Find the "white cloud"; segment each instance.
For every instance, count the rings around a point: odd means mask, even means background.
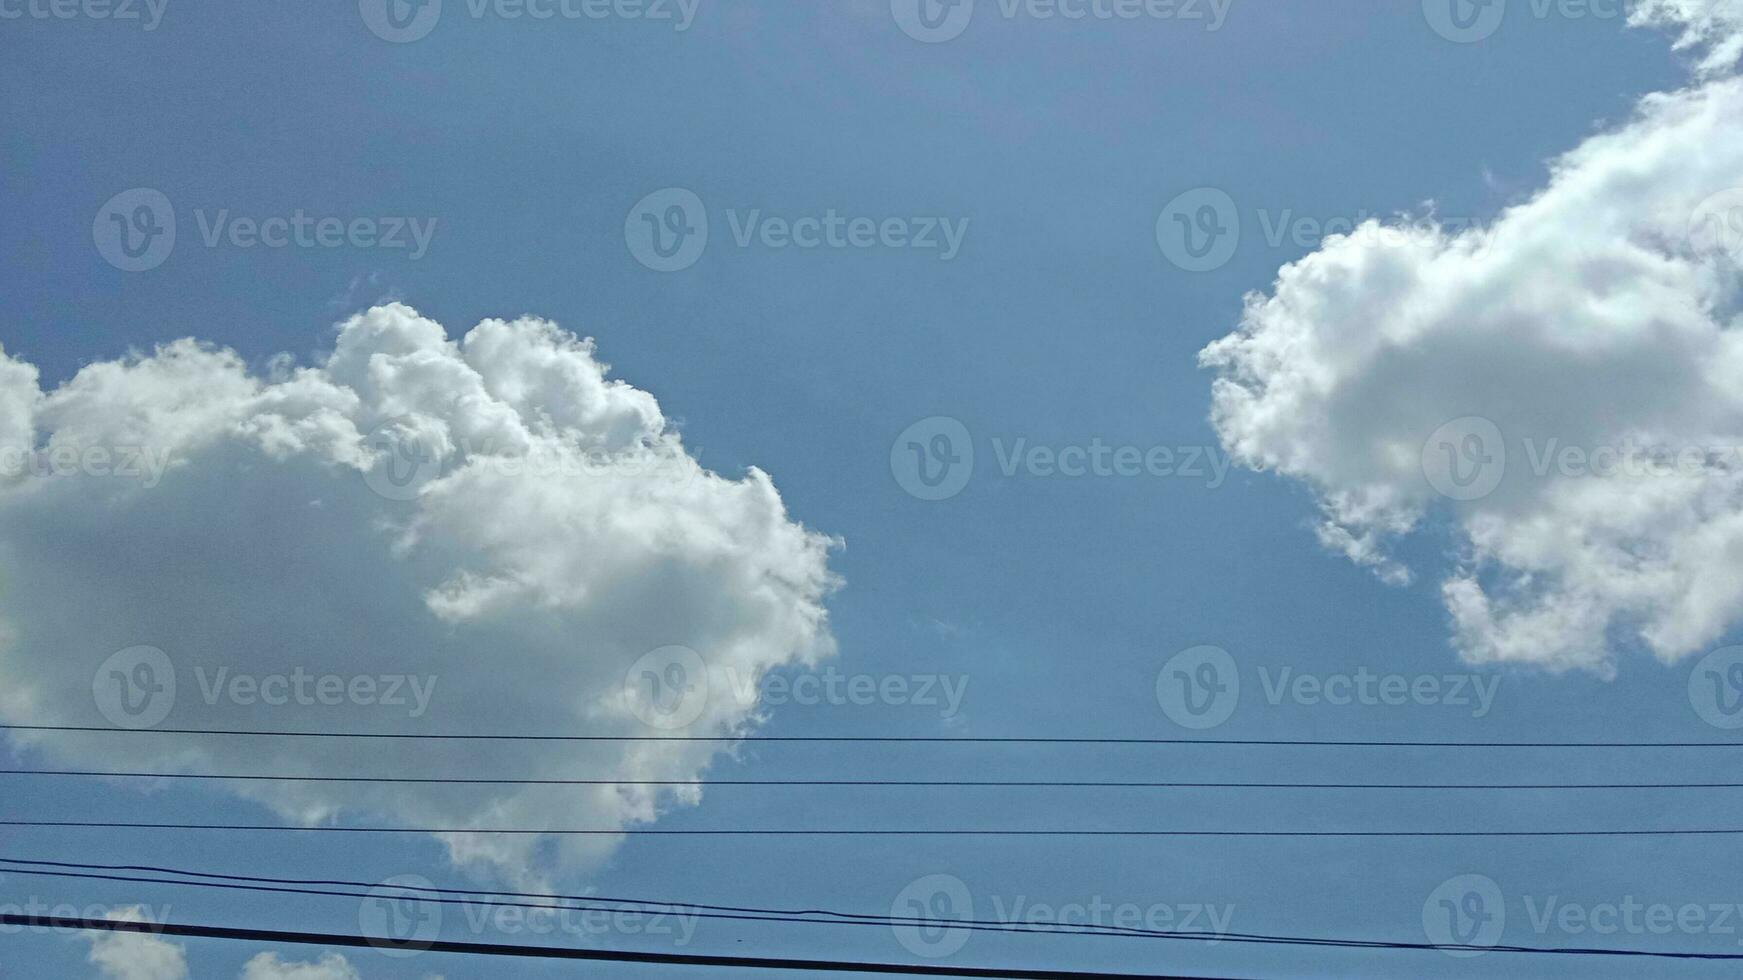
[[[190,980],[184,948],[154,936],[135,933],[85,933],[92,947],[88,960],[98,968],[101,980]],[[281,959],[276,952],[258,953],[245,963],[237,980],[363,980],[362,974],[341,954],[324,950],[316,960],[301,962]],[[147,919],[141,909],[120,909],[110,917],[127,921],[141,921]],[[430,975],[427,980],[442,980],[438,976]]]
[[[30,443],[33,409],[37,394],[37,372],[34,367],[7,356],[0,346],[0,445],[16,445]]]
[[[156,936],[129,932],[88,932],[83,935],[91,944],[88,960],[105,980],[189,980],[184,948]],[[141,907],[116,909],[108,918],[129,922],[149,921]]]
[[[645,652],[676,643],[743,677],[834,652],[822,602],[835,583],[826,566],[830,540],[790,520],[770,478],[756,469],[735,480],[703,470],[648,393],[607,377],[591,346],[540,320],[484,321],[458,343],[412,309],[393,303],[342,323],[330,357],[304,368],[279,359],[254,374],[232,353],[188,341],[86,368],[58,389],[42,394],[29,367],[0,360],[0,440],[34,431],[37,471],[0,481],[0,567],[18,570],[0,594],[0,715],[10,720],[108,724],[93,704],[93,673],[113,651],[141,644],[162,648],[177,668],[172,728],[650,734],[622,692],[626,668]],[[543,743],[62,736],[29,740],[58,760],[103,766],[287,773],[698,779],[721,747],[711,743]],[[243,784],[233,787],[289,819],[317,823],[344,814],[417,826],[626,827],[698,798],[699,787],[674,793],[642,787],[481,787]],[[217,670],[234,675],[412,675],[436,678],[427,714],[381,705],[243,705],[213,694]],[[610,851],[614,838],[458,838],[447,840],[454,858],[532,884],[550,867],[581,868]],[[172,460],[159,481],[95,475],[41,475],[58,448],[70,458],[91,447],[145,447]],[[754,707],[715,697],[689,730],[697,734],[740,734],[758,721]],[[435,456],[402,493],[382,476],[404,461],[382,433],[415,434]]]
[[[1675,45],[1678,50],[1706,49],[1698,70],[1707,75],[1728,71],[1743,55],[1743,3],[1738,0],[1636,0],[1630,12],[1630,23],[1640,26],[1668,27],[1682,31]]]
[[[1707,44],[1706,82],[1686,91],[1647,97],[1627,125],[1593,137],[1555,162],[1548,187],[1478,231],[1382,236],[1367,228],[1282,269],[1270,294],[1248,296],[1239,331],[1207,347],[1201,360],[1216,370],[1211,421],[1241,463],[1301,480],[1314,489],[1323,507],[1322,541],[1396,583],[1412,575],[1391,546],[1434,514],[1448,514],[1462,552],[1442,588],[1459,652],[1468,660],[1611,671],[1618,648],[1640,643],[1667,662],[1709,645],[1743,615],[1743,453],[1644,471],[1646,448],[1743,448],[1742,192],[1729,201],[1731,225],[1704,225],[1715,194],[1743,189],[1743,82],[1719,71],[1742,50],[1743,22],[1731,6],[1693,0],[1664,0],[1635,8],[1637,22],[1684,25],[1684,45]],[[1507,452],[1505,477],[1493,494],[1466,502],[1435,494],[1424,471],[1424,446],[1440,426],[1469,415],[1496,422]],[[1582,477],[1575,468],[1533,466],[1552,439],[1555,447],[1617,448],[1643,472]]]
[[[316,962],[288,962],[280,959],[275,953],[265,952],[254,957],[245,964],[239,980],[361,980],[361,976],[344,956],[330,952],[324,952]]]

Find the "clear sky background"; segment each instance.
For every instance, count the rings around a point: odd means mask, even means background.
[[[307,362],[332,345],[333,324],[385,298],[401,299],[457,335],[484,317],[541,316],[594,339],[616,376],[654,394],[706,467],[736,479],[753,465],[770,473],[793,519],[845,541],[829,563],[845,582],[828,604],[843,674],[966,676],[960,713],[919,705],[782,705],[769,708],[764,734],[1172,737],[1185,734],[1157,705],[1156,674],[1176,652],[1207,643],[1231,652],[1248,686],[1219,738],[1701,741],[1720,737],[1689,706],[1688,670],[1630,651],[1612,678],[1497,668],[1494,706],[1267,704],[1255,672],[1471,674],[1451,647],[1436,574],[1393,588],[1316,543],[1313,500],[1296,484],[1235,468],[1218,487],[1193,477],[1075,478],[1001,475],[993,443],[1216,447],[1199,350],[1236,327],[1243,298],[1316,243],[1267,243],[1258,213],[1346,220],[1436,204],[1442,216],[1486,221],[1545,181],[1545,161],[1688,75],[1664,36],[1609,17],[1534,17],[1521,5],[1491,39],[1458,45],[1434,33],[1417,3],[1236,0],[1225,23],[1007,21],[988,0],[961,37],[931,45],[905,35],[884,2],[702,4],[688,31],[643,21],[475,18],[456,0],[424,39],[392,44],[371,33],[355,4],[169,2],[157,27],[87,19],[0,21],[0,344],[56,385],[87,364],[190,335],[233,349],[257,368],[281,351]],[[1742,951],[1743,934],[1604,935],[1532,928],[1528,902],[1742,903],[1729,838],[1344,840],[636,837],[574,888],[721,904],[883,911],[914,880],[941,873],[966,882],[983,917],[1017,902],[1232,906],[1236,931],[1424,941],[1423,904],[1450,877],[1485,874],[1507,895],[1507,943]],[[653,827],[963,827],[1149,829],[1564,829],[1726,825],[1743,791],[1415,792],[717,787]],[[751,744],[712,767],[709,777],[1392,781],[1724,781],[1739,771],[1730,752]],[[1250,976],[1639,976],[1626,961],[1302,949],[1117,939],[978,935],[946,962]],[[0,830],[5,855],[292,876],[470,881],[429,838]],[[355,931],[357,904],[0,875],[0,901],[167,906],[176,920]],[[0,817],[274,822],[271,813],[208,785],[156,788],[0,776]],[[738,248],[726,211],[936,217],[969,222],[961,251]],[[438,222],[427,250],[205,247],[194,211],[240,215],[418,216]],[[909,960],[891,930],[703,922],[684,951]],[[1157,248],[1156,215],[1178,194],[1205,185],[1228,192],[1246,230],[1232,261],[1208,273],[1182,271]],[[149,272],[120,272],[93,247],[92,220],[112,195],[137,186],[162,190],[179,213],[175,252]],[[673,274],[647,269],[625,245],[625,217],[645,194],[686,187],[707,204],[712,236],[699,262]],[[961,420],[976,444],[975,475],[951,500],[917,500],[891,476],[890,445],[912,423],[938,415]],[[564,966],[350,952],[365,980],[571,975]],[[100,977],[79,937],[0,936],[0,976]],[[234,978],[258,947],[188,941],[193,976]],[[577,940],[474,931],[450,910],[445,934],[488,941],[573,941],[668,951],[672,942],[618,934]],[[1655,962],[1653,976],[1730,976],[1728,965]],[[1432,573],[1453,546],[1429,533],[1407,552]],[[612,968],[612,976],[705,976],[709,971]]]

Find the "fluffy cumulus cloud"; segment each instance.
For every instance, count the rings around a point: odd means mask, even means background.
[[[274,953],[266,952],[255,956],[246,963],[241,974],[241,980],[362,980],[361,976],[344,956],[330,952],[322,954],[318,960],[310,962],[290,962],[282,959]]]
[[[183,947],[152,935],[127,932],[99,932],[83,934],[90,944],[88,959],[104,980],[189,980],[189,972]],[[137,922],[150,920],[142,908],[132,907],[117,910],[108,917],[122,921]]]
[[[125,932],[87,932],[82,935],[90,945],[88,960],[96,969],[100,980],[191,980],[184,947],[153,935]],[[362,975],[343,955],[326,950],[314,960],[303,962],[285,960],[272,951],[259,953],[246,962],[238,980],[362,980]],[[110,917],[125,921],[149,921],[150,917],[140,907],[117,909]]]
[[[1206,348],[1201,361],[1216,371],[1211,418],[1227,448],[1249,467],[1276,472],[1311,486],[1322,506],[1321,541],[1399,584],[1419,573],[1398,557],[1401,537],[1448,525],[1460,546],[1441,587],[1458,651],[1472,663],[1512,662],[1609,673],[1619,652],[1642,647],[1668,662],[1713,643],[1743,615],[1743,323],[1739,318],[1743,263],[1743,82],[1728,70],[1743,51],[1743,7],[1713,0],[1657,0],[1634,7],[1635,22],[1671,26],[1698,63],[1702,78],[1690,89],[1646,97],[1628,122],[1597,135],[1553,162],[1547,187],[1483,227],[1454,233],[1427,222],[1405,234],[1369,226],[1283,268],[1270,292],[1248,296],[1239,330]]]
[[[1704,50],[1698,69],[1704,75],[1721,74],[1730,70],[1743,55],[1743,3],[1738,0],[1637,0],[1630,12],[1630,24],[1666,27],[1681,32],[1675,46],[1680,50]]]
[[[90,366],[49,392],[30,366],[0,355],[0,565],[11,572],[0,589],[0,716],[9,721],[200,728],[660,735],[658,709],[707,670],[754,677],[782,664],[814,662],[833,653],[823,602],[836,583],[826,565],[832,541],[790,519],[770,478],[755,468],[735,479],[703,469],[650,394],[609,377],[592,346],[539,319],[484,320],[458,341],[408,306],[376,307],[341,324],[332,351],[311,366],[280,358],[252,371],[234,353],[188,340]],[[686,786],[500,787],[231,784],[289,821],[313,824],[349,817],[431,827],[477,826],[626,828],[693,801],[720,743],[648,742],[595,743],[80,736],[20,736],[31,750],[66,763],[221,772],[508,776],[678,780]],[[525,884],[597,861],[616,838],[445,837],[454,860]],[[759,722],[756,705],[718,696],[688,702],[687,733],[735,736]],[[635,695],[625,680],[669,683]],[[667,646],[696,652],[642,661]]]

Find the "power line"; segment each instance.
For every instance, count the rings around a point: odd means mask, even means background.
[[[688,954],[673,954],[461,942],[436,939],[398,940],[324,933],[288,932],[118,920],[0,913],[0,925],[47,929],[113,931],[205,938],[240,939],[259,942],[399,949],[465,954],[644,963],[651,964],[966,977],[1026,978],[1033,980],[1220,980],[1195,976],[925,965]],[[1716,961],[1743,960],[1743,954],[1682,952],[1608,948],[1493,946],[1373,941],[1306,940],[1278,938],[1275,944],[1406,951],[1451,951]],[[1223,940],[1271,943],[1268,939],[1231,939],[1225,935]]]
[[[700,919],[836,926],[927,927],[974,931],[1119,938],[1136,938],[1244,942],[1293,945],[1362,945],[1329,939],[1323,942],[1264,937],[1245,938],[1225,933],[1173,933],[1094,925],[1007,924],[979,920],[846,918],[833,920],[772,914],[728,913],[699,911],[676,913]],[[414,900],[431,904],[514,908],[557,911],[622,913],[644,911],[595,905],[562,905],[491,899],[466,899],[417,895],[384,896],[377,893],[261,885],[190,881],[129,875],[13,869],[7,867],[6,873],[49,878],[98,880],[252,892],[378,900]]]
[[[445,904],[504,904],[518,907],[591,911],[598,907],[535,905],[518,902],[499,903],[474,899],[459,900],[429,896],[484,896],[659,907],[701,917],[825,925],[926,926],[1009,932],[1218,941],[1226,936],[1235,941],[1325,944],[1331,945],[1360,944],[1364,941],[1320,939],[1226,932],[1214,933],[1142,929],[1133,927],[1052,923],[1009,923],[990,920],[921,918],[846,912],[824,909],[783,909],[702,904],[604,896],[463,889],[325,879],[298,879],[222,874],[138,865],[108,865],[32,860],[0,857],[0,864],[16,864],[34,868],[79,869],[86,871],[136,872],[206,879],[200,882],[0,868],[5,873],[65,877],[85,877],[197,887],[228,888],[364,898],[400,898],[378,894],[381,889],[418,893],[410,897]],[[364,894],[253,887],[229,884],[237,881],[270,885],[335,886],[368,889]]]
[[[1743,783],[1727,782],[1667,783],[1403,783],[1161,781],[935,780],[839,780],[813,779],[725,780],[714,779],[674,780],[522,778],[333,776],[236,773],[188,773],[117,771],[0,769],[0,776],[118,778],[384,784],[621,786],[900,787],[954,788],[1077,788],[1200,789],[1424,790],[1646,790],[1743,789]]]
[[[1230,932],[1181,932],[1114,926],[1049,923],[1010,923],[993,920],[917,918],[821,910],[773,909],[589,896],[459,889],[332,880],[292,879],[220,874],[144,866],[102,865],[0,858],[0,863],[60,868],[142,872],[213,879],[218,881],[184,881],[126,876],[3,869],[9,873],[68,878],[87,878],[196,887],[387,900],[408,896],[379,895],[381,888],[416,893],[408,897],[438,904],[501,906],[554,910],[595,911],[597,907],[430,897],[474,895],[665,907],[703,918],[800,924],[886,927],[913,926],[980,931],[1260,944],[1398,950],[1475,950],[1548,955],[1590,955],[1703,960],[1743,960],[1743,953],[1706,953],[1633,949],[1462,945],[1292,936]],[[236,885],[231,882],[341,886],[372,889],[364,893]]]
[[[992,978],[1031,978],[1035,980],[1232,980],[1197,976],[951,966],[646,952],[433,940],[416,944],[416,949],[440,953],[562,960],[820,972],[859,972],[876,974]],[[386,941],[351,935],[80,918],[0,913],[0,925],[45,929],[101,931],[288,944],[356,948],[378,948],[392,945]]]
[[[0,820],[0,827],[251,832],[377,834],[463,834],[523,836],[882,837],[1213,838],[1567,838],[1743,836],[1743,828],[1510,831],[1388,831],[1366,830],[1316,831],[1198,830],[1106,830],[1084,829],[1054,830],[1002,829],[686,829],[639,828],[605,829],[549,828],[435,828],[367,826],[294,826],[280,825],[29,820]]]
[[[970,744],[1147,745],[1301,747],[1403,748],[1655,749],[1660,748],[1691,748],[1708,749],[1743,748],[1743,742],[1468,741],[1170,738],[890,736],[779,736],[748,734],[726,735],[572,735],[550,734],[481,734],[442,732],[361,732],[206,729],[0,724],[0,730],[145,735],[184,735],[240,737],[568,742],[718,742]]]
[[[644,912],[641,908],[628,909],[595,905],[559,905],[432,896],[475,895],[557,899],[574,902],[603,902],[613,905],[655,906],[698,918],[835,926],[914,926],[1000,932],[1138,938],[1324,945],[1364,945],[1360,941],[1307,939],[1234,933],[1182,932],[1087,924],[1041,923],[1014,923],[967,919],[929,919],[849,913],[824,910],[779,910],[614,898],[452,889],[380,883],[308,880],[208,874],[178,870],[0,859],[4,862],[66,868],[155,871],[159,873],[224,879],[220,881],[183,881],[165,878],[4,868],[5,873],[47,877],[93,879],[219,889],[385,900],[414,899],[438,904],[496,906],[571,911]],[[312,885],[337,885],[369,889],[366,893],[236,884],[232,882],[255,882]],[[381,895],[383,888],[425,894]]]
[[[1050,923],[1010,923],[988,920],[899,917],[821,910],[784,910],[585,896],[451,889],[419,886],[223,875],[133,866],[110,866],[0,858],[0,862],[45,867],[148,871],[161,874],[220,879],[216,881],[180,881],[176,879],[4,868],[7,873],[60,878],[94,879],[207,888],[383,900],[409,898],[444,905],[478,905],[578,911],[642,911],[579,905],[557,905],[431,896],[478,895],[663,907],[700,918],[797,924],[886,927],[911,926],[995,932],[1243,943],[1267,945],[1300,945],[1345,948],[1438,948],[1427,944],[1400,944],[1371,940],[1336,939],[1227,932],[1184,932],[1101,925]],[[232,882],[253,882],[308,885],[335,885],[371,889],[365,893],[238,884]],[[1704,957],[1708,954],[1638,951],[1639,955],[1677,958]],[[409,896],[378,894],[382,888],[417,893]],[[1520,947],[1518,951],[1537,951],[1532,947]]]
[[[831,915],[840,919],[826,919],[773,910],[756,914],[757,910],[745,910],[739,914],[701,911],[679,913],[697,918],[831,926],[924,927],[970,931],[1115,938],[1225,942],[1264,945],[1294,945],[1339,948],[1437,949],[1434,945],[1221,932],[1189,932],[1149,930],[1115,926],[1038,923],[1006,923],[988,920],[928,919],[813,911],[810,916]],[[361,892],[193,881],[110,874],[7,869],[7,873],[56,878],[88,879],[217,889],[377,900],[413,900],[435,904],[538,909],[558,911],[642,911],[583,905],[556,905],[515,901],[437,897],[425,894],[383,896],[377,892],[384,886],[359,884],[374,891]],[[514,895],[518,893],[478,892],[419,888],[411,886],[387,886],[398,890],[450,894]],[[1710,958],[1709,954],[1649,951],[1641,950],[1632,955],[1674,958]],[[723,907],[614,900],[630,904],[661,904],[680,909],[706,909]],[[1518,947],[1517,952],[1546,951],[1533,947]],[[239,880],[275,881],[283,879],[252,879],[244,877]],[[1494,947],[1467,947],[1488,950]]]

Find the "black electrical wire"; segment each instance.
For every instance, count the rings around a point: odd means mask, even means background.
[[[688,780],[354,776],[329,776],[240,773],[190,773],[123,771],[0,769],[0,776],[114,778],[381,784],[606,786],[915,787],[936,788],[1104,788],[1127,789],[1218,789],[1506,791],[1743,789],[1743,782],[1651,783],[1360,783],[1314,782],[956,780],[853,780],[795,779],[742,780],[708,778]]]
[[[1412,831],[1146,830],[908,829],[679,829],[627,828],[621,829],[338,826],[299,826],[256,824],[153,823],[147,822],[29,820],[0,820],[0,827],[251,832],[377,834],[471,834],[517,836],[583,836],[850,837],[1103,837],[1140,838],[1209,837],[1232,838],[1565,838],[1743,836],[1743,828],[1511,831],[1504,830],[1448,831]]]
[[[1126,745],[1183,745],[1292,747],[1427,748],[1525,748],[1544,749],[1693,748],[1710,749],[1743,748],[1743,742],[1475,741],[1264,739],[1052,737],[866,736],[776,736],[752,734],[708,735],[668,735],[479,734],[446,732],[373,732],[142,728],[91,726],[0,724],[0,730],[75,733],[297,738],[584,742],[740,742],[851,743]]]
[[[975,931],[1125,938],[1140,938],[1340,948],[1404,950],[1471,950],[1550,955],[1597,955],[1694,960],[1743,960],[1743,953],[1712,953],[1632,949],[1466,945],[1321,938],[1226,932],[1175,932],[1129,929],[1124,927],[995,922],[987,920],[923,919],[808,910],[739,909],[748,915],[685,913],[700,918],[803,924],[895,927],[909,925]],[[389,888],[403,892],[561,898],[566,900],[599,901],[690,909],[721,909],[730,907],[577,896],[549,896],[530,893],[472,891],[401,885],[382,886],[364,883],[306,881],[156,869],[159,873],[224,879],[220,881],[180,881],[132,876],[4,869],[10,873],[62,878],[80,878],[219,889],[385,900],[401,897],[369,892],[315,890],[234,884],[239,881],[344,884],[375,889]],[[427,893],[404,896],[435,904],[479,905],[577,911],[626,911],[621,909],[430,897]],[[83,865],[67,862],[47,862],[0,858],[0,862],[41,866],[124,869],[128,866]],[[374,939],[373,944],[431,948],[421,940]],[[841,922],[801,917],[808,915],[843,916]]]
[[[415,949],[440,953],[541,959],[821,972],[856,972],[877,974],[989,978],[1029,978],[1033,980],[1232,980],[1198,976],[951,966],[695,954],[660,953],[432,940],[418,943]],[[24,928],[121,932],[150,935],[355,948],[379,948],[392,945],[382,940],[343,934],[255,929],[0,913],[0,925]]]

